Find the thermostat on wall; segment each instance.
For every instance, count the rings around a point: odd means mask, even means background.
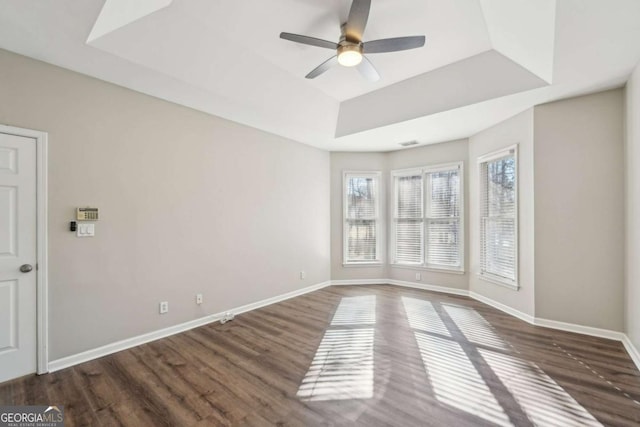
[[[77,208],[76,211],[76,219],[79,221],[95,221],[99,219],[98,208],[90,208],[86,207],[88,208]]]

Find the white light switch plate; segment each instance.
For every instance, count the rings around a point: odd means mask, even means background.
[[[77,237],[94,237],[95,235],[95,224],[91,223],[87,224],[88,223],[79,223],[77,226],[76,233]]]

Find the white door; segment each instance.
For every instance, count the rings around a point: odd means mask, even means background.
[[[37,335],[36,324],[36,150],[36,139],[0,133],[0,382],[36,372],[36,341]]]

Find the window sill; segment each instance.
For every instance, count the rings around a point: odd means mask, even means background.
[[[477,276],[482,280],[487,282],[501,286],[515,291],[519,291],[519,284],[511,282],[506,279],[502,279],[498,277],[488,275],[478,274]]]
[[[389,267],[396,268],[425,271],[440,273],[446,273],[460,275],[464,275],[465,271],[463,270],[427,267],[423,265],[396,264],[392,263]]]
[[[343,261],[343,267],[383,267],[384,264],[380,261],[375,261],[377,262],[363,262],[353,263],[355,262],[349,263],[344,263]]]

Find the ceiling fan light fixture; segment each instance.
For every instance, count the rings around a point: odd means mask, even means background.
[[[349,67],[358,66],[356,65],[360,64],[363,58],[362,51],[362,46],[355,44],[350,44],[348,45],[341,45],[338,49],[338,61],[342,66]]]
[[[280,32],[280,38],[302,44],[333,50],[337,53],[319,65],[306,75],[306,79],[313,79],[324,73],[333,66],[337,64],[347,67],[355,67],[366,80],[373,82],[380,80],[380,76],[367,55],[372,54],[394,52],[418,48],[425,45],[425,36],[410,36],[381,39],[364,42],[363,36],[369,16],[372,0],[352,0],[347,21],[341,25],[341,35],[338,43],[313,37],[284,32]],[[363,56],[366,51],[367,57]]]

